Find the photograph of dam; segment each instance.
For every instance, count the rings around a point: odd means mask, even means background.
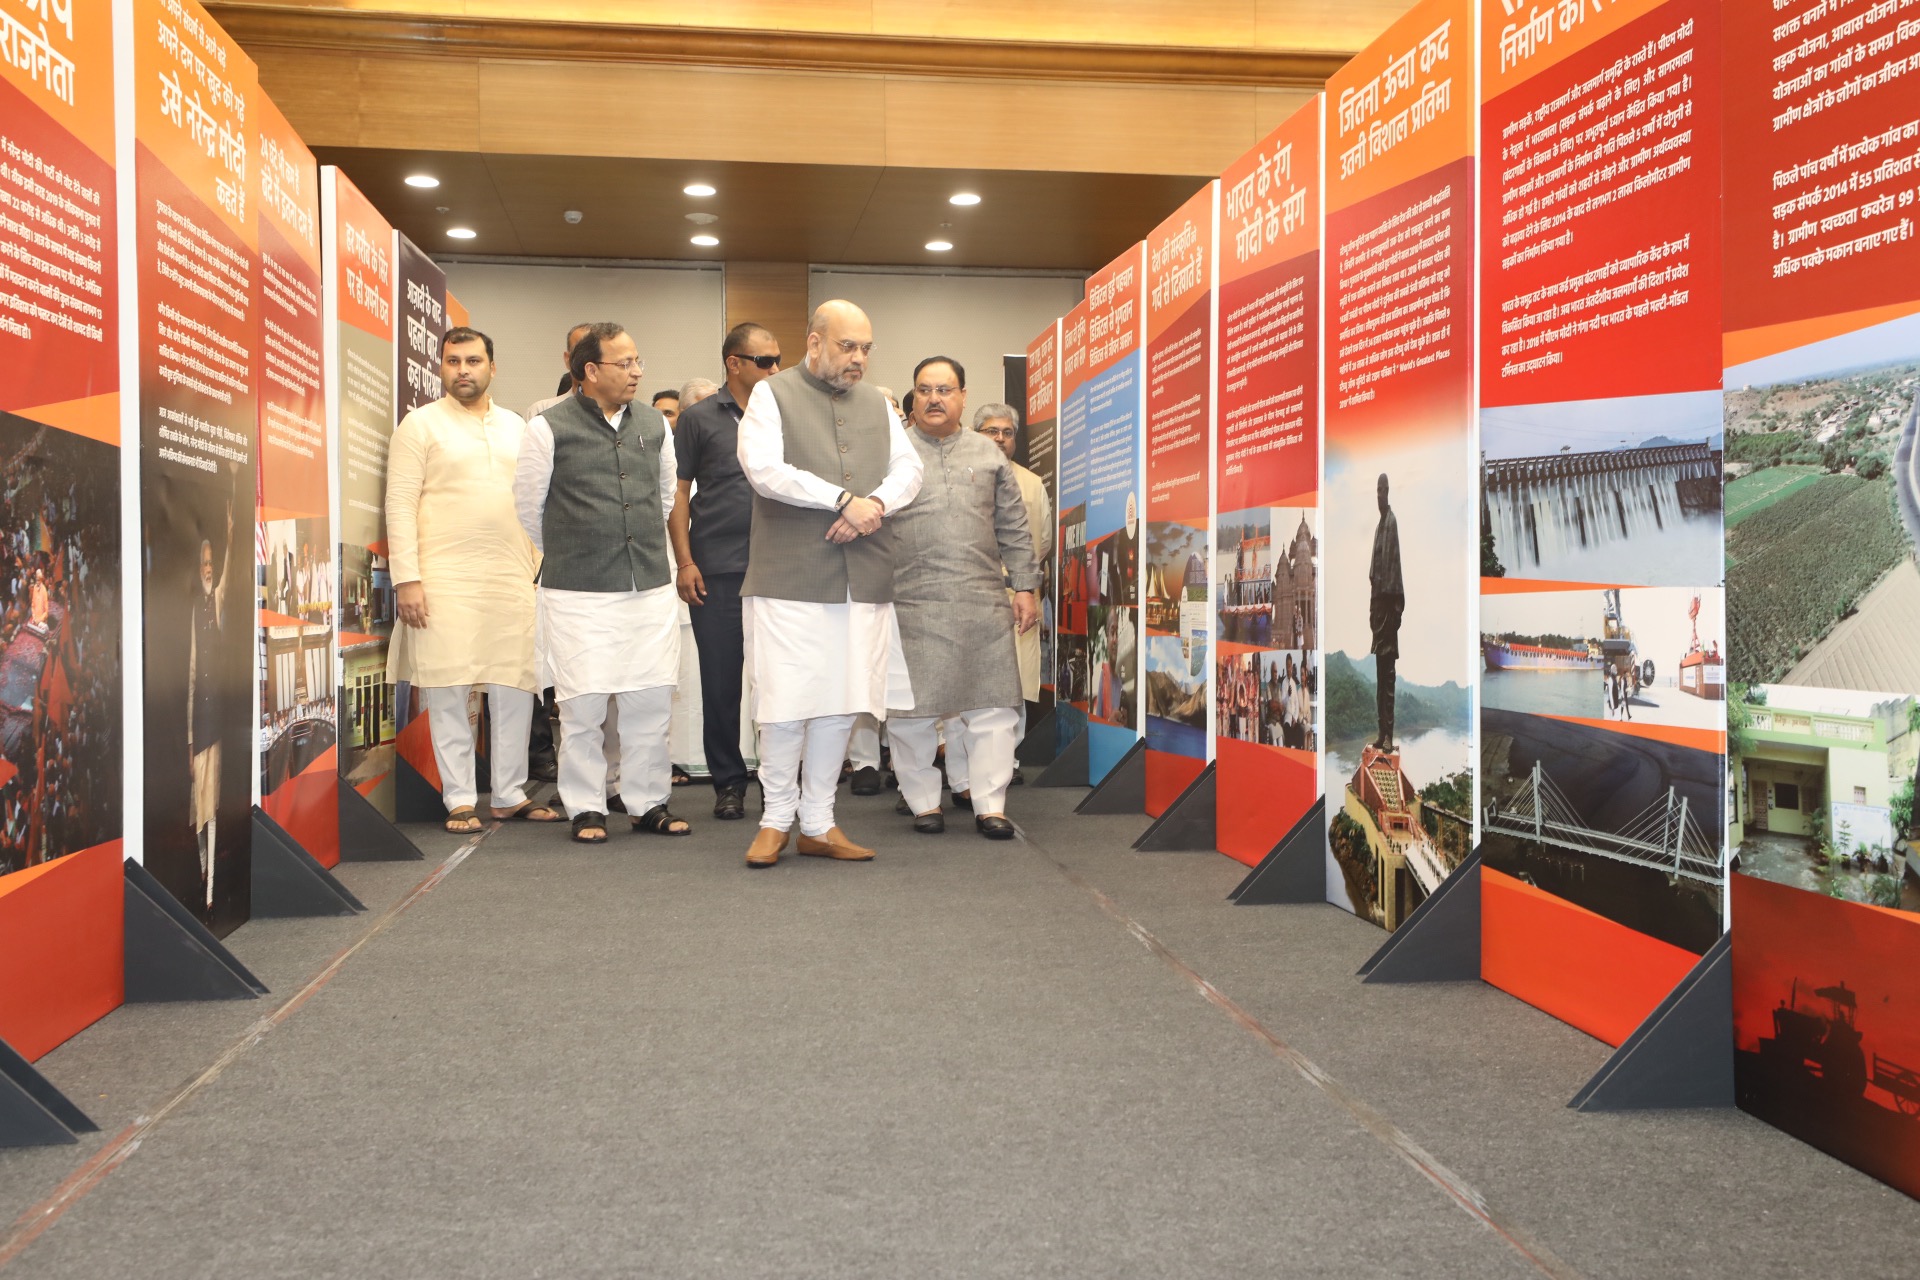
[[[1722,393],[1714,391],[1484,409],[1482,415],[1483,528],[1490,533],[1491,555],[1483,554],[1482,575],[1526,579],[1673,586],[1721,581]]]

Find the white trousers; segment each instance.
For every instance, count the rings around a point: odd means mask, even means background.
[[[881,743],[885,731],[881,722],[871,715],[863,713],[857,716],[850,738],[847,760],[857,770],[864,767],[879,768],[881,761]]]
[[[764,800],[761,826],[786,831],[798,823],[801,834],[819,837],[835,826],[834,804],[841,771],[855,717],[849,714],[759,725],[759,776]]]
[[[442,800],[449,810],[477,803],[475,774],[474,727],[469,715],[469,685],[420,688],[428,714],[436,763],[440,771]],[[530,691],[494,684],[483,685],[488,696],[492,719],[490,742],[491,806],[498,808],[514,808],[526,801],[528,742],[536,695]]]
[[[671,712],[671,686],[663,686],[614,694],[585,694],[559,700],[562,735],[557,755],[560,799],[570,815],[606,811],[608,761],[605,748],[605,724],[615,718],[619,744],[619,794],[633,818],[667,802],[671,792],[671,766],[668,737]]]
[[[1004,815],[1006,795],[1013,773],[1018,715],[1014,707],[976,709],[945,718],[890,718],[889,733],[901,795],[917,815],[932,812],[940,807],[940,776],[934,762],[939,728],[945,727],[949,784],[957,790],[969,790],[976,815]],[[956,779],[954,772],[956,758],[963,760],[965,776]]]

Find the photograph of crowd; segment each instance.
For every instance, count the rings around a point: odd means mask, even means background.
[[[1217,664],[1219,735],[1240,741],[1298,750],[1316,750],[1319,743],[1314,721],[1320,680],[1310,652],[1267,651],[1222,655]]]
[[[108,445],[0,413],[0,875],[116,839],[122,827],[118,451]]]

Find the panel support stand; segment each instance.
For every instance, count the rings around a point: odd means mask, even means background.
[[[1416,909],[1358,971],[1365,982],[1396,983],[1481,980],[1481,853],[1478,848]]]
[[[1209,761],[1203,770],[1132,845],[1138,851],[1211,852],[1216,848],[1215,814],[1217,785],[1215,763]]]
[[[0,1148],[75,1144],[80,1133],[97,1132],[99,1127],[8,1044],[0,1039]]]
[[[249,970],[139,863],[127,858],[124,862],[124,1001],[131,1003],[254,999],[269,989]]]
[[[410,839],[349,784],[343,778],[338,789],[341,857],[343,861],[388,861],[421,859],[423,855]]]
[[[352,915],[366,907],[324,867],[314,859],[273,820],[257,806],[253,810],[252,892],[251,907],[253,917],[295,917]]]
[[[1058,754],[1029,785],[1040,787],[1086,787],[1089,783],[1089,735],[1083,731]]]
[[[1076,813],[1087,815],[1143,815],[1145,811],[1146,767],[1146,744],[1143,737],[1135,741],[1126,753],[1076,807]]]
[[[1324,797],[1318,797],[1307,811],[1228,896],[1237,905],[1273,905],[1326,902],[1326,826]]]
[[[1580,1111],[1722,1107],[1734,1106],[1733,983],[1729,935],[1723,934],[1567,1105]]]
[[[1050,712],[1040,714],[1029,714],[1028,731],[1016,748],[1016,761],[1020,766],[1042,767],[1051,763],[1056,757],[1057,735],[1056,716]]]

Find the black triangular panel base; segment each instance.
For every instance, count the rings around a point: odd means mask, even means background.
[[[1089,783],[1089,735],[1083,731],[1062,750],[1029,785],[1040,787],[1086,787]]]
[[[1326,826],[1324,798],[1318,798],[1310,808],[1229,895],[1229,899],[1239,905],[1269,905],[1325,902]]]
[[[277,823],[256,806],[253,812],[252,915],[256,917],[299,917],[353,914],[366,908],[337,879],[284,832]]]
[[[1567,1105],[1581,1111],[1722,1107],[1734,1106],[1734,1031],[1732,1023],[1733,986],[1729,936],[1724,933]]]
[[[1028,731],[1016,748],[1016,762],[1022,766],[1035,767],[1045,766],[1053,761],[1056,755],[1057,733],[1056,717],[1050,710],[1029,715]]]
[[[425,778],[413,764],[398,755],[397,750],[394,762],[394,801],[397,822],[442,822],[447,811],[439,790]]]
[[[124,863],[124,1002],[142,1003],[256,998],[268,990],[224,945],[138,863],[128,858]]]
[[[1203,770],[1133,844],[1134,849],[1142,851],[1213,851],[1216,847],[1215,815],[1216,775],[1214,763],[1208,762]]]
[[[1365,982],[1396,983],[1480,980],[1481,956],[1481,854],[1478,848],[1417,908],[1358,971]]]
[[[79,1133],[97,1132],[99,1127],[8,1044],[0,1039],[0,1148],[74,1144]]]
[[[1127,752],[1076,807],[1076,813],[1087,815],[1144,815],[1146,777],[1146,745],[1144,739],[1137,739]]]
[[[423,855],[410,839],[342,778],[339,790],[339,822],[341,857],[343,861],[385,861],[422,859]]]

